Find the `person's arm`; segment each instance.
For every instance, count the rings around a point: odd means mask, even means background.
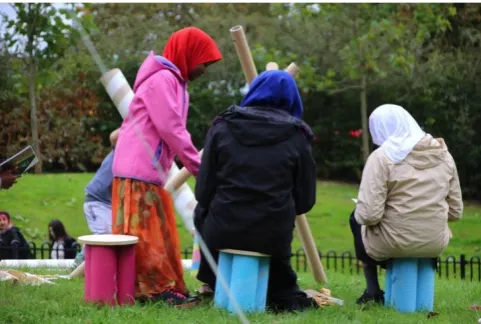
[[[169,71],[163,71],[158,73],[154,76],[149,89],[141,95],[148,111],[150,117],[159,135],[178,157],[182,163],[192,175],[197,176],[200,165],[200,159],[199,154],[192,142],[190,134],[187,130],[182,112],[184,108],[184,93],[176,93],[176,88],[177,78]]]
[[[22,240],[17,228],[16,227],[12,227],[10,230],[12,234],[12,243],[16,241],[19,245],[20,247],[22,244]]]
[[[203,229],[203,225],[207,216],[208,212],[208,209],[203,207],[198,203],[196,206],[196,208],[194,210],[194,225],[196,229],[199,233],[202,233]]]
[[[217,184],[216,174],[217,170],[217,153],[216,148],[215,125],[209,129],[206,139],[199,172],[196,180],[195,189],[195,196],[198,203],[202,208],[207,209],[214,196],[216,190]]]
[[[217,184],[216,173],[217,168],[216,157],[216,152],[214,140],[214,126],[208,131],[205,143],[199,172],[196,180],[195,191],[195,197],[198,202],[194,212],[194,224],[198,231],[202,234],[203,225],[208,214],[208,208],[215,194]]]
[[[111,133],[109,137],[110,141],[112,146],[115,146],[118,140],[119,132],[120,132],[120,128],[118,128],[112,132]]]
[[[384,216],[385,203],[387,198],[388,188],[387,189],[388,168],[382,160],[378,153],[373,152],[369,157],[365,165],[362,176],[355,213],[355,218],[358,224],[363,225],[372,226],[378,224]]]
[[[448,214],[448,222],[454,222],[458,220],[462,217],[463,209],[462,191],[461,190],[458,174],[456,166],[453,159],[453,177],[450,182],[450,186],[447,198],[446,199],[449,207]]]
[[[306,140],[307,144],[302,147],[294,174],[294,185],[293,196],[296,208],[296,214],[299,215],[304,214],[310,211],[314,205],[316,200],[316,165],[312,153],[311,145]]]

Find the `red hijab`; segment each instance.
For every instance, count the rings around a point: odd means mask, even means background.
[[[189,73],[199,64],[212,63],[221,60],[222,56],[216,44],[212,38],[200,29],[195,27],[187,27],[172,34],[167,43],[163,52],[163,56],[175,65],[180,71],[183,78],[187,81]]]

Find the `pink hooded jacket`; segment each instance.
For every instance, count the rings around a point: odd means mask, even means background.
[[[113,177],[136,179],[164,186],[175,156],[177,155],[182,163],[196,177],[201,163],[198,152],[192,142],[190,134],[186,129],[189,101],[186,82],[182,77],[177,67],[165,58],[156,56],[152,50],[138,71],[134,86],[134,97],[130,105],[128,114],[121,126],[119,137],[115,150],[113,165]]]

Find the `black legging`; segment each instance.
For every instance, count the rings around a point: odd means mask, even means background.
[[[351,231],[353,235],[354,239],[354,245],[357,259],[363,262],[363,264],[373,266],[380,266],[386,270],[387,261],[380,262],[373,259],[367,254],[362,238],[361,227],[357,222],[354,216],[355,210],[351,214],[349,220]]]

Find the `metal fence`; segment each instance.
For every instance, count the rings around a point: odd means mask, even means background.
[[[20,246],[20,242],[14,241],[9,245],[4,245],[0,243],[0,261],[3,257],[3,259],[51,259],[51,253],[54,251],[51,242],[46,241],[42,243],[38,246],[35,242],[28,242],[28,247]],[[63,251],[64,254],[76,254],[81,251],[81,245],[74,241],[71,248],[64,248],[64,245],[62,243],[58,244],[55,250],[58,254]]]
[[[481,256],[478,255],[467,258],[465,254],[461,254],[458,258],[452,255],[438,258],[437,271],[439,278],[452,279],[457,279],[481,282]],[[355,273],[360,274],[362,268],[360,263],[352,252],[346,251],[340,253],[331,250],[325,253],[319,252],[320,257],[326,269],[338,272],[351,274]],[[303,249],[299,248],[292,256],[291,262],[294,268],[298,272],[308,272],[307,258]],[[191,258],[193,248],[189,247],[184,250],[182,254],[183,258],[187,259]]]
[[[464,253],[458,257],[451,255],[438,258],[437,271],[439,278],[452,279],[457,279],[481,282],[481,256],[477,255],[468,258]],[[51,242],[43,242],[38,246],[33,242],[28,242],[28,247],[20,247],[15,241],[12,245],[6,246],[0,244],[0,258],[19,259],[47,259],[51,258],[52,246]],[[361,272],[361,266],[353,253],[349,251],[345,251],[340,253],[331,250],[325,253],[319,252],[323,264],[326,269],[338,272],[352,274]],[[307,259],[304,251],[301,247],[292,256],[292,265],[297,272],[307,272],[308,268]],[[183,250],[182,255],[183,259],[190,259],[192,256],[193,248],[189,247]],[[65,249],[65,252],[80,252],[81,248],[80,244],[74,243],[71,249]],[[60,244],[57,248],[59,252],[64,247]]]

